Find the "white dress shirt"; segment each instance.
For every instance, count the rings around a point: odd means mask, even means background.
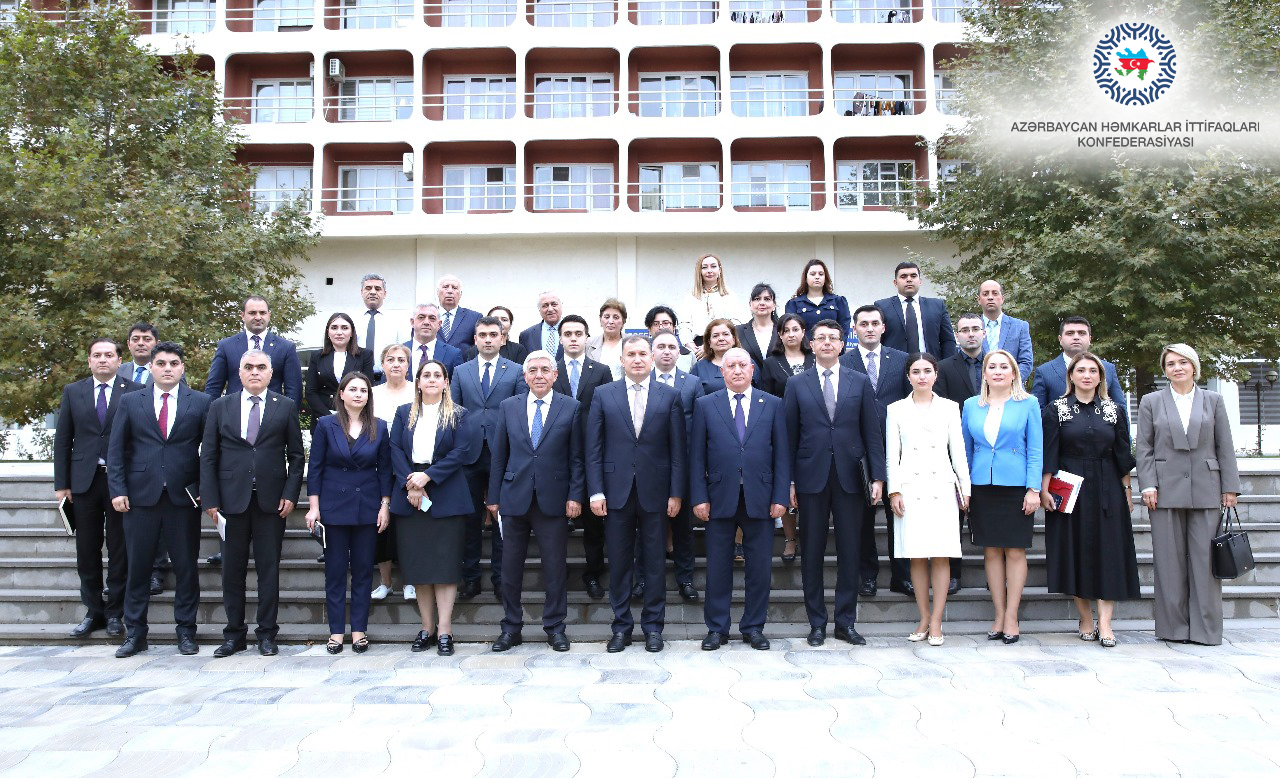
[[[91,401],[96,413],[97,400],[100,388],[105,386],[105,394],[104,392],[106,406],[109,408],[113,392],[114,376],[111,381],[104,383],[94,379],[93,394],[92,392]],[[106,465],[105,459],[99,457],[98,465]]]
[[[677,375],[677,367],[674,365],[670,372],[663,372],[655,368],[655,376],[660,383],[678,391],[675,383]]]
[[[833,388],[833,393],[837,401],[839,400],[840,365],[838,362],[830,368],[831,372],[830,381]],[[824,374],[827,369],[818,364],[814,364],[818,374],[819,385],[819,389],[822,389],[827,378]]]
[[[984,435],[990,445],[994,447],[998,436],[999,430],[1003,415],[1005,404],[997,405],[989,405],[987,415],[984,426]]]
[[[427,345],[427,360],[435,359],[437,350],[438,338],[434,338],[429,343],[423,344],[414,339],[410,343],[411,360],[410,358],[411,371],[407,379],[412,383],[416,380],[420,366],[423,361],[423,356],[421,350],[422,345]]]
[[[494,382],[496,382],[498,373],[498,361],[499,357],[496,355],[492,360],[486,360],[482,357],[477,356],[477,375],[478,381],[483,381],[486,365],[490,365],[490,377],[491,389]]]
[[[742,404],[744,416],[744,422],[749,424],[749,420],[751,412],[752,388],[749,384],[743,392]],[[726,386],[726,391],[728,395],[730,417],[732,418],[736,415],[737,401],[735,395],[738,394]]]
[[[627,390],[627,401],[628,409],[633,408],[634,396],[636,393],[635,386],[640,386],[641,388],[639,393],[642,397],[642,401],[644,405],[641,418],[637,424],[633,418],[633,424],[635,427],[635,435],[639,437],[643,423],[643,414],[647,412],[647,405],[649,390],[650,377],[646,375],[646,377],[639,383],[632,381],[629,377],[625,379],[625,383]]]
[[[921,303],[922,297],[918,294],[913,297],[914,305],[917,323],[917,330],[915,336],[915,343],[909,343],[908,352],[918,350],[923,351],[922,345],[924,341],[923,322],[922,307]],[[905,295],[898,294],[904,324],[906,320],[907,304]]]
[[[544,429],[544,433],[548,415],[549,408],[555,391],[549,391],[544,398],[537,398],[531,390],[526,395],[526,399],[528,426],[528,430],[531,437],[534,417],[537,409],[535,401],[540,400],[544,401],[541,407]]]
[[[374,337],[371,343],[361,342],[362,347],[372,349],[374,356],[374,370],[376,374],[381,372],[380,356],[384,348],[389,345],[403,342],[400,326],[396,323],[398,319],[389,312],[381,309],[373,311],[367,310],[356,323],[356,335],[362,341],[366,339],[369,318],[372,314],[374,321]]]
[[[250,399],[253,395],[246,389],[241,391],[241,410],[240,431],[241,437],[247,440],[249,417],[252,406]],[[257,395],[262,400],[259,404],[259,421],[260,425],[265,420],[267,400],[267,390],[265,387],[261,394]]]
[[[859,352],[862,364],[865,370],[867,363],[867,356],[870,352],[875,354],[875,362],[877,379],[873,386],[874,390],[877,386],[883,374],[883,353],[879,345],[874,349],[868,351],[860,342],[857,347]]]
[[[333,358],[333,368],[334,376],[340,383],[345,374],[346,365],[348,360],[348,355],[346,351],[339,351],[335,350],[332,354]]]
[[[1189,429],[1190,418],[1196,393],[1196,387],[1192,386],[1192,391],[1186,394],[1181,394],[1170,386],[1172,398],[1176,407],[1182,427],[1185,434]]]
[[[251,350],[255,348],[253,341],[254,333],[252,333],[245,328],[243,333],[246,339],[246,347]],[[256,347],[259,351],[265,349],[267,337],[270,328],[255,336],[260,339],[260,345]]]
[[[176,417],[178,404],[177,400],[178,386],[176,386],[167,391],[168,396],[166,425],[161,434],[166,438],[171,430]],[[153,407],[157,421],[159,421],[161,408],[163,404],[162,395],[166,393],[157,386],[153,384]]]
[[[421,407],[414,427],[412,447],[412,463],[416,464],[427,463],[432,463],[434,459],[436,436],[439,424],[439,403],[429,404],[424,403]]]

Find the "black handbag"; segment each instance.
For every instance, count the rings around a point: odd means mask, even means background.
[[[1223,507],[1217,533],[1211,542],[1211,563],[1214,577],[1220,580],[1231,580],[1239,577],[1255,568],[1255,561],[1247,533],[1243,531],[1235,508]],[[1232,528],[1231,518],[1235,518],[1235,532]]]

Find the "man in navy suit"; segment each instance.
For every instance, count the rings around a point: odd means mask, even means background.
[[[409,378],[411,383],[415,382],[419,368],[424,361],[435,360],[443,363],[451,380],[453,371],[462,361],[462,351],[439,339],[440,315],[439,305],[433,303],[425,303],[416,306],[410,321],[414,336],[403,344],[410,349],[411,367]]]
[[[1024,383],[1031,373],[1034,363],[1033,349],[1028,322],[1008,315],[1003,312],[1004,296],[1001,285],[996,280],[986,280],[979,287],[978,300],[983,312],[983,323],[986,333],[983,352],[994,349],[1002,349],[1012,354],[1017,362]]]
[[[437,282],[437,296],[440,306],[441,317],[439,334],[440,340],[462,351],[474,343],[474,329],[482,314],[471,309],[460,307],[461,293],[461,281],[456,275],[444,275]]]
[[[979,394],[981,386],[981,369],[985,347],[986,329],[984,325],[984,317],[976,313],[965,313],[960,315],[955,324],[958,349],[957,353],[939,362],[934,390],[937,394],[962,406],[967,399]],[[962,558],[955,557],[950,560],[950,578],[948,590],[949,595],[959,592],[961,587]],[[965,515],[962,511],[958,511],[958,518],[962,531]]]
[[[123,397],[114,423],[108,451],[108,481],[113,507],[124,516],[124,533],[129,562],[124,608],[127,638],[115,653],[121,659],[147,649],[151,565],[162,542],[170,551],[175,576],[174,613],[180,654],[193,655],[199,651],[195,639],[200,589],[197,563],[200,537],[200,510],[191,497],[199,491],[199,449],[211,400],[205,393],[193,391],[180,382],[185,372],[184,351],[174,342],[159,342],[149,360],[152,380],[149,388]]]
[[[915,352],[926,352],[938,359],[946,358],[955,352],[956,348],[952,325],[944,302],[940,299],[923,297],[918,294],[922,279],[918,265],[912,262],[901,262],[895,269],[894,282],[899,294],[874,302],[885,316],[885,330],[883,341],[886,345],[908,354]]]
[[[802,555],[802,586],[811,629],[807,640],[812,647],[825,643],[827,612],[824,599],[823,568],[829,522],[835,523],[837,574],[834,617],[836,638],[858,645],[866,644],[855,628],[858,589],[857,574],[861,533],[868,505],[877,503],[882,496],[886,466],[885,450],[874,393],[866,376],[838,363],[844,341],[842,327],[834,320],[822,320],[812,327],[812,342],[816,366],[789,379],[783,396],[792,462],[792,504],[799,508]]]
[[[528,353],[538,350],[545,350],[558,358],[560,354],[560,340],[558,328],[563,314],[562,304],[559,295],[553,291],[545,291],[538,296],[538,310],[542,320],[519,333],[518,341]]]
[[[1050,360],[1036,368],[1031,392],[1044,408],[1053,400],[1063,396],[1066,386],[1066,371],[1071,359],[1091,348],[1091,326],[1087,319],[1081,316],[1068,316],[1060,324],[1058,340],[1062,349],[1061,356]],[[1127,399],[1119,382],[1115,365],[1102,358],[1109,398],[1117,403],[1127,423],[1128,413]]]
[[[858,340],[856,348],[848,350],[841,358],[841,364],[867,375],[874,391],[883,438],[888,405],[907,396],[911,390],[905,374],[907,354],[883,345],[884,313],[874,305],[858,307],[854,314],[854,327]],[[870,506],[868,520],[862,524],[860,570],[860,596],[874,596],[877,592],[877,581],[879,569],[875,532],[876,506]],[[886,508],[887,543],[890,560],[890,590],[913,596],[914,592],[911,581],[908,561],[891,557],[894,544],[893,525]]]
[[[624,378],[598,388],[593,398],[585,431],[586,476],[591,512],[605,521],[605,538],[610,565],[610,603],[614,612],[612,636],[605,649],[618,653],[631,643],[634,624],[630,603],[637,535],[645,547],[645,566],[641,573],[646,587],[642,617],[646,651],[662,651],[665,610],[665,564],[666,518],[678,515],[687,483],[685,419],[678,392],[652,379],[652,351],[647,337],[635,335],[623,339],[621,346]]]
[[[485,495],[490,476],[491,440],[497,425],[500,404],[507,399],[528,391],[519,365],[499,356],[502,328],[500,320],[493,317],[481,317],[474,328],[477,357],[460,365],[455,371],[450,386],[452,400],[472,413],[472,422],[480,424],[482,445],[476,448],[474,461],[467,463],[466,475],[473,502],[479,508],[467,525],[463,562],[462,582],[458,592],[458,599],[471,599],[480,593],[480,561],[483,543],[483,530],[488,518]],[[495,526],[491,536],[491,580],[496,598],[501,598],[501,581],[503,550],[503,538]]]
[[[272,377],[269,389],[290,398],[296,406],[301,407],[303,387],[301,370],[295,344],[268,331],[271,315],[267,301],[262,296],[252,295],[246,298],[242,310],[243,331],[219,342],[206,380],[205,393],[215,399],[223,395],[239,392],[242,388],[239,373],[240,359],[249,349],[258,349],[268,354],[272,365]]]
[[[707,595],[703,618],[709,631],[701,646],[703,650],[716,650],[728,640],[734,557],[735,530],[741,527],[745,561],[745,605],[739,627],[744,640],[757,650],[768,650],[770,643],[762,633],[767,614],[770,585],[774,520],[781,518],[790,502],[790,455],[782,400],[750,386],[755,367],[749,352],[734,347],[724,354],[721,368],[726,388],[696,400],[690,436],[690,498],[695,516],[706,525],[707,569]]]
[[[546,591],[542,619],[548,642],[555,651],[570,650],[564,623],[567,612],[567,551],[568,523],[564,520],[581,514],[584,489],[581,406],[576,400],[553,390],[557,372],[553,356],[539,349],[526,357],[523,377],[529,391],[508,398],[500,404],[490,439],[492,452],[487,509],[500,515],[506,546],[503,560],[502,593],[504,612],[500,634],[491,647],[497,653],[522,643],[523,612],[521,603],[522,581],[530,532],[537,536]]]
[[[105,626],[108,636],[117,637],[125,634],[122,620],[127,576],[126,546],[122,518],[111,503],[107,481],[106,462],[109,438],[118,407],[125,394],[142,389],[142,385],[117,376],[121,358],[119,345],[113,339],[100,337],[90,342],[88,359],[91,376],[64,386],[56,424],[54,443],[54,496],[68,501],[75,524],[76,561],[82,602],[87,610],[86,616],[69,636],[80,639]],[[104,604],[102,557],[104,539],[107,547],[108,559],[106,583],[109,591]]]

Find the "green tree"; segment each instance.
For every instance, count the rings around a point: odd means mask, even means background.
[[[188,349],[188,381],[201,386],[217,339],[236,329],[241,298],[254,292],[271,301],[274,325],[285,332],[315,309],[299,285],[298,262],[317,239],[317,228],[303,208],[290,208],[265,215],[251,206],[252,172],[236,162],[237,130],[221,121],[219,90],[211,75],[197,67],[197,56],[189,51],[165,59],[137,45],[132,19],[117,5],[46,18],[21,10],[0,32],[0,225],[0,308],[6,320],[0,331],[0,417],[25,424],[55,408],[62,385],[87,374],[86,345],[93,336],[108,335],[123,340],[130,323],[145,319]]]
[[[1280,175],[1266,151],[1209,149],[1175,160],[1119,154],[1089,163],[1063,153],[1011,149],[1006,142],[1008,107],[1030,120],[1061,113],[1059,96],[1079,86],[1078,52],[1089,50],[1116,19],[1151,17],[1152,7],[1125,0],[1110,2],[1024,0],[1018,8],[985,5],[972,12],[971,56],[953,63],[963,110],[972,119],[964,136],[940,143],[939,157],[974,163],[929,198],[930,208],[918,212],[921,224],[956,247],[959,264],[930,262],[930,271],[954,310],[974,310],[977,286],[988,277],[1003,282],[1011,313],[1030,321],[1039,362],[1058,351],[1057,325],[1065,315],[1084,314],[1093,324],[1095,350],[1125,368],[1139,371],[1135,389],[1145,392],[1162,345],[1188,341],[1201,352],[1208,373],[1231,374],[1244,357],[1280,351]],[[1279,104],[1273,67],[1280,58],[1280,4],[1211,0],[1197,4],[1173,2],[1159,11],[1178,32],[1179,51],[1200,52],[1199,67],[1182,69],[1178,88],[1204,96],[1213,113],[1186,118],[1229,119],[1243,112],[1271,111]]]

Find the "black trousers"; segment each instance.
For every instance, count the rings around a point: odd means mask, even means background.
[[[672,538],[672,555],[676,584],[692,583],[695,558],[693,546],[693,538],[691,512],[687,501],[684,501],[680,512],[676,517],[669,519]],[[637,544],[636,551],[636,569],[644,569],[644,544]],[[664,543],[664,560],[665,558],[665,541]]]
[[[885,498],[881,505],[868,507],[866,520],[861,531],[860,568],[860,579],[865,580],[877,580],[879,572],[878,550],[875,541],[875,527],[878,515],[884,515],[887,528],[887,554],[890,558],[890,587],[901,588],[904,582],[911,580],[909,560],[893,557],[894,539],[894,523]]]
[[[806,611],[811,627],[825,628],[828,622],[823,581],[823,568],[829,526],[834,525],[837,561],[837,576],[834,618],[837,627],[852,627],[856,620],[859,554],[862,532],[868,510],[863,494],[847,492],[841,486],[833,464],[824,490],[815,494],[798,493],[802,583]]]
[[[371,602],[372,575],[378,531],[376,525],[326,524],[325,574],[326,610],[331,634],[343,634],[346,630],[348,573],[350,577],[350,624],[353,632],[367,632]]]
[[[580,517],[576,520],[583,529],[584,533],[583,540],[585,563],[583,578],[584,582],[592,580],[600,581],[606,573],[605,556],[606,543],[604,519],[590,512],[589,504],[584,506]],[[662,549],[665,556],[665,537]]]
[[[112,508],[104,466],[98,466],[89,489],[85,492],[72,495],[71,506],[76,525],[75,543],[81,599],[89,617],[97,619],[123,617],[128,572],[127,555],[122,516]],[[105,603],[102,592],[104,586],[102,556],[104,539],[107,550],[106,586],[109,590]]]
[[[619,508],[610,508],[604,522],[604,532],[609,561],[609,600],[614,613],[612,632],[631,633],[635,627],[630,602],[635,570],[635,548],[638,541],[645,549],[645,565],[638,570],[645,585],[641,622],[643,633],[662,633],[665,616],[665,555],[666,513],[645,512],[639,505],[634,485],[627,503]]]
[[[274,639],[278,633],[279,579],[279,564],[286,521],[273,511],[264,511],[259,507],[257,491],[253,491],[247,511],[239,514],[225,514],[226,524],[222,569],[223,581],[223,602],[228,624],[223,630],[224,640],[243,641],[248,633],[245,621],[246,582],[249,557],[252,552],[256,570],[258,599],[255,634],[258,639],[267,638]]]
[[[742,633],[763,629],[766,622],[770,590],[773,542],[773,520],[769,518],[753,518],[746,515],[745,498],[740,497],[738,513],[732,518],[711,518],[705,525],[707,564],[707,578],[704,611],[704,620],[709,632],[728,634],[731,620],[731,605],[735,536],[737,527],[742,527],[745,561],[745,605],[739,625]]]
[[[480,580],[481,574],[480,561],[483,555],[483,528],[487,514],[485,498],[489,478],[491,457],[488,445],[484,443],[480,457],[476,463],[466,468],[466,478],[472,499],[477,508],[476,513],[467,519],[464,546],[462,580],[467,583]],[[490,578],[495,592],[500,591],[503,566],[503,548],[504,538],[495,524],[491,533]]]
[[[177,635],[194,637],[197,630],[196,621],[200,595],[198,564],[201,512],[198,508],[173,505],[167,495],[162,495],[158,505],[147,507],[132,505],[130,511],[124,515],[124,532],[129,562],[124,607],[124,619],[130,636],[145,638],[149,632],[148,615],[150,596],[150,581],[157,548],[166,547],[171,550],[171,558],[176,581],[174,592],[174,616]]]
[[[504,611],[501,627],[503,631],[519,634],[523,626],[523,611],[521,601],[523,590],[523,574],[528,553],[530,534],[536,536],[540,555],[546,592],[542,615],[543,630],[548,634],[563,632],[567,609],[567,557],[568,525],[563,515],[547,515],[538,508],[536,492],[528,513],[516,516],[502,516],[502,524],[505,546],[503,559],[501,592]]]

